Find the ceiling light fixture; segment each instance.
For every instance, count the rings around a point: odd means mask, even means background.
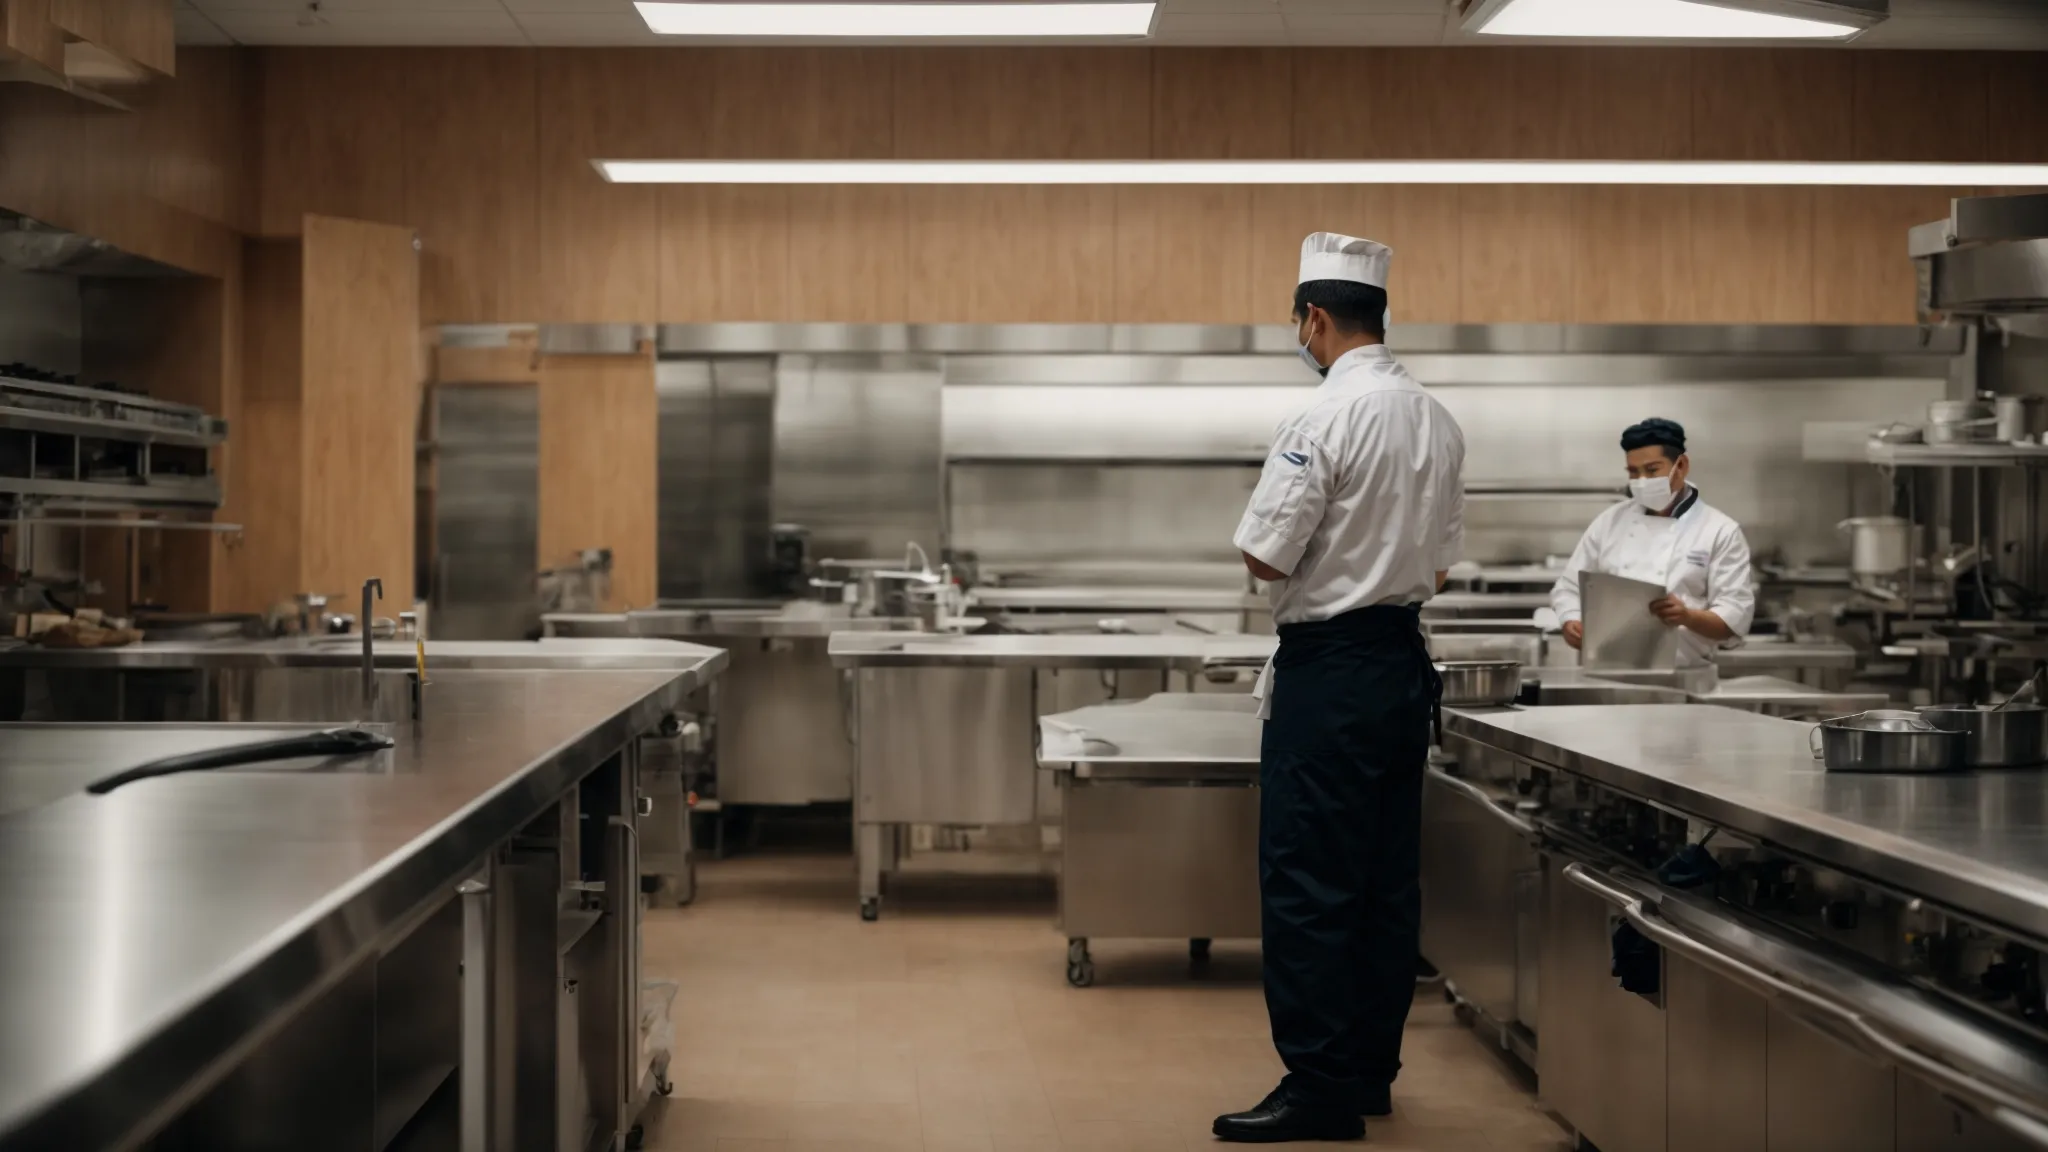
[[[1480,0],[1469,9],[1463,25],[1466,31],[1489,35],[1527,37],[1750,40],[1755,39],[1843,40],[1886,18],[1886,0]]]
[[[692,184],[916,184],[1018,185],[1193,184],[1705,185],[2003,187],[2048,186],[2048,164],[1777,162],[1535,161],[844,161],[600,160],[591,161],[606,179],[615,183]]]
[[[651,30],[664,35],[719,37],[865,38],[1031,38],[1142,37],[1149,35],[1157,6],[1151,2],[1123,3],[674,3],[638,2],[636,7]]]

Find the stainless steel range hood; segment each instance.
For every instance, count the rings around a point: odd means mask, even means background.
[[[79,277],[176,277],[189,275],[179,270],[132,254],[100,240],[67,231],[24,216],[0,211],[0,268],[16,271],[46,273]]]
[[[2011,196],[1957,198],[1948,217],[1910,229],[1909,250],[1918,271],[1918,306],[1923,321],[1933,322],[1949,318],[1990,317],[2048,313],[2048,193]]]

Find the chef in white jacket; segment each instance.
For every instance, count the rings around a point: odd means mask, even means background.
[[[1690,466],[1683,426],[1668,419],[1651,418],[1625,429],[1620,442],[1625,453],[1631,499],[1600,514],[1586,530],[1552,592],[1552,603],[1567,643],[1578,649],[1584,637],[1579,574],[1588,570],[1660,584],[1668,593],[1645,608],[1679,633],[1678,664],[1684,668],[1710,664],[1713,650],[1747,635],[1755,611],[1750,551],[1740,526],[1726,514],[1708,505],[1688,482]]]

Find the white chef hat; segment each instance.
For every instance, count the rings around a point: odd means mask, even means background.
[[[1301,249],[1298,283],[1322,280],[1342,280],[1364,284],[1385,291],[1392,253],[1389,247],[1371,240],[1331,232],[1315,232],[1304,238]]]

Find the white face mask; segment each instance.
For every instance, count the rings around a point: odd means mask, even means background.
[[[1320,376],[1327,377],[1328,368],[1320,363],[1311,351],[1306,337],[1303,341],[1298,347],[1298,355],[1302,361]]]
[[[1656,514],[1665,512],[1674,502],[1677,494],[1672,485],[1672,477],[1668,476],[1633,478],[1629,482],[1630,494],[1635,503],[1648,512]]]

